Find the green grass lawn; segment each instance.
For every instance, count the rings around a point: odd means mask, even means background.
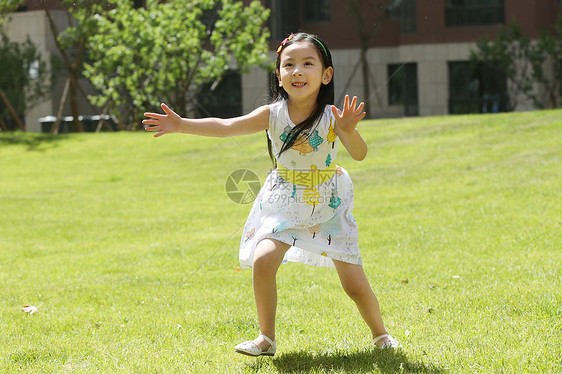
[[[229,200],[224,185],[229,173],[240,168],[252,169],[264,180],[270,167],[263,134],[231,139],[209,139],[174,134],[157,139],[146,133],[75,134],[55,136],[35,134],[0,134],[0,373],[62,373],[119,372],[142,373],[407,373],[562,373],[562,110],[508,114],[363,121],[359,127],[369,146],[369,156],[362,162],[353,162],[342,147],[338,163],[350,171],[355,187],[355,215],[360,227],[360,245],[366,272],[379,299],[388,329],[405,346],[399,351],[371,350],[369,332],[352,302],[342,290],[334,270],[295,264],[284,265],[279,271],[278,354],[273,358],[254,359],[234,353],[233,346],[258,334],[249,270],[237,270],[240,234],[251,205],[237,205]],[[32,316],[20,310],[24,304],[40,308]]]

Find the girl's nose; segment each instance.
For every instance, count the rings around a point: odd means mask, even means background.
[[[295,76],[300,76],[303,74],[300,72],[300,68],[297,66],[296,66],[293,71],[292,75]]]

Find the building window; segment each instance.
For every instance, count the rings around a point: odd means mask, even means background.
[[[388,79],[389,83],[388,88],[388,105],[404,105],[404,115],[409,116],[418,115],[418,90],[417,67],[417,63],[407,63],[405,64],[392,64],[388,65]]]
[[[387,18],[389,19],[400,20],[402,15],[402,4],[403,0],[388,0],[387,6],[386,8]]]
[[[291,33],[296,32],[300,29],[300,12],[297,11],[300,9],[298,0],[266,0],[266,7],[270,9],[271,13],[268,22],[272,42],[273,41],[279,43]]]
[[[448,62],[449,86],[449,114],[456,114],[479,113],[494,113],[506,111],[508,94],[507,93],[507,80],[505,75],[485,64],[474,64],[468,61]]]
[[[325,22],[330,20],[330,0],[307,0],[303,2],[303,6],[304,22]]]
[[[388,19],[401,21],[401,32],[404,34],[411,34],[417,32],[417,11],[416,0],[388,0],[386,11]]]
[[[241,75],[236,71],[230,71],[219,81],[204,86],[198,97],[200,115],[203,117],[209,117],[228,118],[242,115],[242,96]]]
[[[403,0],[401,3],[402,10],[401,23],[401,30],[403,34],[409,34],[416,33],[417,29],[417,17],[416,0]]]
[[[473,26],[505,24],[505,7],[504,0],[447,0],[446,7],[446,27],[454,27]]]

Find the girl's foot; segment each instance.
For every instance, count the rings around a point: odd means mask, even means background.
[[[392,349],[401,347],[401,344],[389,334],[383,334],[373,339],[373,343],[377,348],[386,349]]]
[[[247,341],[239,344],[235,347],[235,352],[255,357],[262,356],[274,356],[276,349],[276,340],[272,340],[266,336],[261,333],[255,340],[251,341]]]

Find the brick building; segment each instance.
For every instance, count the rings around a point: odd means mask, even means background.
[[[316,34],[327,43],[332,53],[335,67],[336,104],[341,106],[343,94],[357,95],[360,100],[368,100],[371,118],[413,115],[445,115],[450,113],[485,112],[502,111],[502,97],[507,91],[505,78],[494,76],[485,71],[469,71],[468,66],[469,53],[475,46],[475,41],[485,35],[494,39],[500,26],[514,21],[521,25],[525,34],[536,37],[542,28],[552,25],[560,14],[562,0],[388,0],[389,7],[373,7],[367,3],[383,3],[387,1],[363,1],[364,5],[354,14],[351,0],[261,0],[262,4],[271,9],[270,22],[272,60],[279,42],[291,32],[304,31]],[[202,100],[205,113],[218,116],[241,114],[267,102],[270,73],[258,68],[254,68],[245,75],[230,74],[208,101]],[[8,28],[12,40],[23,41],[27,34],[38,47],[46,61],[56,50],[47,20],[38,0],[29,0],[21,11],[14,14]],[[28,130],[39,131],[38,118],[56,113],[64,82],[60,82],[53,87],[53,98],[34,109],[25,117]],[[46,0],[60,29],[66,27],[68,20],[64,11],[60,10],[57,0]],[[365,40],[360,37],[359,15],[364,23],[363,32],[375,31],[371,38]],[[367,71],[361,64],[361,45],[366,47]],[[522,101],[517,110],[533,109],[531,103]],[[364,74],[369,76],[369,91],[364,90]],[[92,113],[89,106],[83,101],[84,114]],[[135,0],[135,4],[142,6],[143,0]]]
[[[372,118],[411,115],[441,115],[456,113],[502,111],[501,95],[505,95],[506,87],[505,77],[490,77],[488,71],[469,71],[468,64],[470,50],[475,48],[475,41],[486,35],[491,39],[495,38],[499,27],[515,21],[521,26],[525,34],[537,37],[541,29],[551,26],[560,14],[560,0],[388,0],[387,10],[381,10],[366,4],[359,11],[367,25],[376,25],[376,31],[368,41],[367,58],[370,78],[369,101]],[[261,2],[272,10],[270,25],[272,39],[277,43],[293,30],[301,30],[319,35],[329,46],[333,56],[335,67],[336,104],[341,104],[341,98],[346,93],[356,95],[362,100],[366,100],[363,87],[365,81],[359,64],[361,45],[358,28],[358,16],[354,15],[350,0],[267,0]],[[262,80],[253,78],[243,78],[245,110],[250,110],[252,101],[266,88],[260,85]],[[517,110],[533,109],[531,103],[521,99]],[[381,4],[385,1],[363,1],[362,3]]]

